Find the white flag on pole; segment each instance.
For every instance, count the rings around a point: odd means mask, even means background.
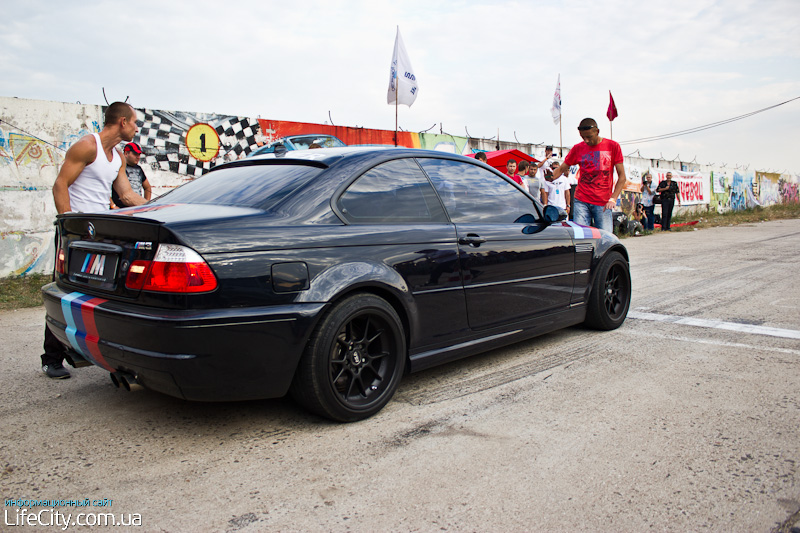
[[[558,78],[557,86],[554,94],[553,103],[551,110],[551,113],[553,118],[554,124],[559,124],[561,116],[561,98],[560,77],[559,73]]]
[[[398,26],[397,31],[392,60],[390,82],[387,95],[387,103],[392,105],[396,103],[406,105],[410,107],[414,102],[417,96],[418,88],[417,80],[415,76],[406,50]]]

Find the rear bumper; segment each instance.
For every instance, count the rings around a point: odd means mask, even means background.
[[[170,310],[141,307],[75,292],[64,292],[54,282],[42,288],[49,327],[60,341],[96,365],[110,372],[124,371],[133,374],[144,387],[187,400],[206,401],[244,400],[279,397],[286,394],[309,335],[325,305],[320,303],[247,308],[202,310]]]

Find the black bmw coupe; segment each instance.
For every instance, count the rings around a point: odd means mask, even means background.
[[[614,235],[567,221],[564,212],[552,206],[544,207],[508,178],[474,159],[440,152],[409,149],[352,147],[291,152],[284,157],[259,156],[223,165],[143,206],[105,213],[59,215],[55,282],[43,287],[48,326],[68,348],[73,366],[94,364],[110,372],[113,383],[130,388],[139,386],[188,400],[217,401],[279,397],[288,393],[309,410],[338,421],[355,421],[376,414],[391,398],[404,374],[580,323],[599,329],[618,328],[627,315],[632,292],[627,251]]]

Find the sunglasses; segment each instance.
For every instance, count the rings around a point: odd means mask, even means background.
[[[594,126],[579,126],[577,129],[580,131],[587,131],[592,129],[596,127]]]

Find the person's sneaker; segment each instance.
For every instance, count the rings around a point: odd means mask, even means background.
[[[70,371],[66,370],[61,363],[56,363],[58,364],[43,365],[42,370],[47,376],[53,379],[66,379],[71,377]]]

